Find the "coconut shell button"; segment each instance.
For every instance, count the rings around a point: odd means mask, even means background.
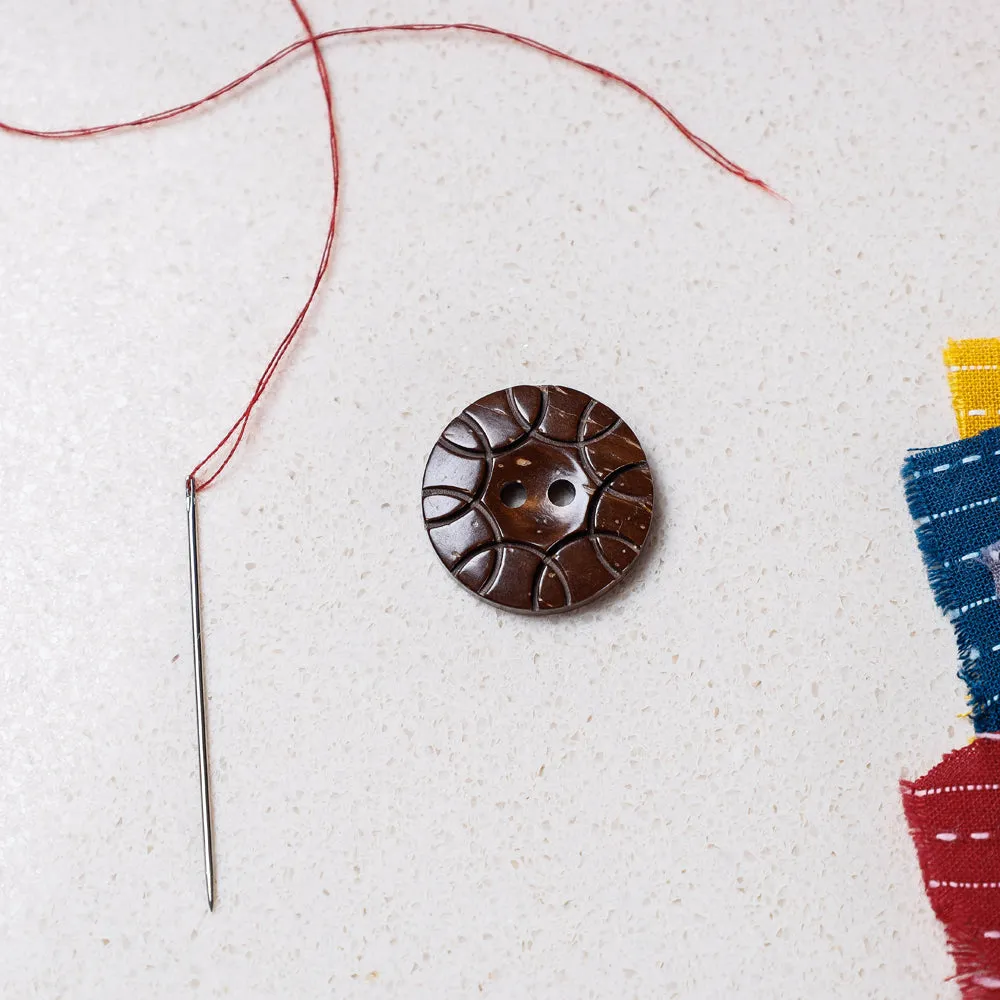
[[[522,385],[494,392],[469,405],[443,431],[428,459],[423,482],[423,515],[430,541],[445,567],[461,585],[494,605],[528,614],[551,614],[586,604],[613,588],[631,568],[648,536],[653,508],[653,486],[645,455],[636,435],[613,410],[584,393],[564,387]]]

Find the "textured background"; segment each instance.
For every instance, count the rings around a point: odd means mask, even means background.
[[[416,38],[328,45],[344,148],[343,233],[326,293],[235,466],[202,500],[207,646],[219,861],[219,909],[209,916],[203,900],[187,602],[183,478],[240,410],[262,365],[303,298],[320,248],[329,191],[321,99],[313,65],[302,57],[210,112],[138,134],[58,145],[0,136],[0,942],[0,993],[8,998],[360,997],[429,998],[955,998],[942,936],[927,908],[895,789],[899,776],[919,773],[968,736],[950,631],[931,603],[896,474],[905,449],[955,437],[939,352],[948,335],[994,335],[1000,159],[996,4],[737,2],[699,4],[311,2],[317,27],[403,19],[484,20],[530,34],[638,78],[725,152],[772,182],[793,204],[772,201],[711,166],[633,96],[500,41]],[[624,414],[649,451],[664,512],[633,582],[600,608],[564,619],[525,621],[472,601],[446,576],[422,533],[418,496],[424,457],[446,419],[482,392],[517,381],[559,381],[593,393]],[[108,121],[199,97],[297,36],[293,11],[280,2],[0,0],[1,117],[45,128]]]

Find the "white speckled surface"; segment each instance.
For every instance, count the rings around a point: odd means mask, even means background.
[[[320,247],[328,186],[318,82],[304,58],[210,112],[145,133],[63,145],[0,137],[0,678],[0,993],[6,998],[495,998],[954,999],[943,941],[925,900],[896,795],[897,778],[922,771],[968,736],[950,631],[932,605],[896,476],[905,449],[955,436],[939,352],[948,335],[995,335],[1000,153],[996,103],[1000,9],[991,4],[718,2],[714,4],[313,2],[317,27],[404,19],[483,20],[527,33],[636,76],[694,127],[792,199],[791,209],[720,173],[630,95],[497,41],[413,39],[329,46],[345,154],[343,230],[327,292],[238,462],[202,503],[210,706],[219,856],[219,909],[209,916],[203,903],[186,580],[182,478],[231,421],[303,296]],[[665,508],[643,566],[617,599],[574,617],[529,622],[475,603],[446,577],[421,531],[418,494],[424,457],[446,417],[483,392],[513,381],[576,384],[620,410],[647,446]],[[279,2],[0,3],[0,117],[49,128],[148,113],[206,92],[297,36],[293,12]]]

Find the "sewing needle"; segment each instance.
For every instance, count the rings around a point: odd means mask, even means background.
[[[189,477],[186,486],[191,614],[199,756],[199,766],[205,873],[208,905],[211,912],[214,908],[214,891],[215,883],[212,812],[209,781],[209,771],[201,614],[199,550],[198,540],[196,486],[194,478]]]

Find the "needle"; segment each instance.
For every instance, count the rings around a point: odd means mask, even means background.
[[[199,754],[199,766],[205,873],[208,905],[211,912],[214,908],[215,867],[214,860],[212,812],[209,781],[209,771],[201,614],[199,553],[196,490],[195,480],[192,476],[186,483],[188,540],[192,631]]]

